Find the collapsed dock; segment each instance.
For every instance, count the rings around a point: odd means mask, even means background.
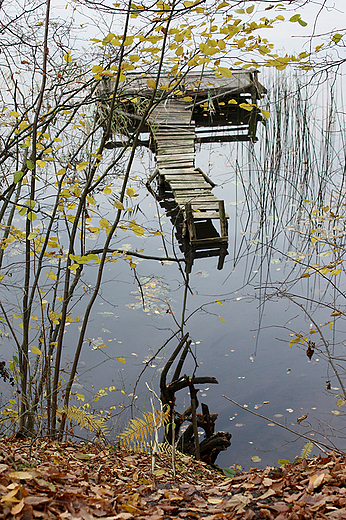
[[[186,271],[190,273],[195,257],[218,256],[218,269],[222,269],[227,252],[228,236],[228,217],[223,200],[219,200],[212,192],[216,184],[200,169],[195,167],[195,143],[243,141],[256,141],[257,122],[263,120],[257,102],[267,91],[258,81],[257,71],[233,70],[231,76],[226,78],[213,72],[190,72],[177,78],[173,76],[163,74],[160,79],[153,107],[142,129],[143,133],[151,135],[148,141],[140,140],[140,144],[146,144],[155,154],[157,167],[147,181],[147,187],[165,209],[176,229],[176,234],[180,248],[186,256]],[[134,131],[139,118],[132,95],[137,101],[150,99],[153,91],[151,87],[156,78],[152,76],[130,73],[127,77],[122,99],[124,111],[129,118],[127,132]]]

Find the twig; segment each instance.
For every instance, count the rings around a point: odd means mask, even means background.
[[[261,414],[255,412],[246,408],[235,401],[224,395],[221,396],[247,412],[266,420],[298,436],[306,439],[311,442],[320,450],[324,453],[326,453],[326,451],[320,447],[322,446],[328,450],[338,452],[339,454],[343,454],[343,452],[334,447],[328,445],[321,442],[317,442],[306,435],[299,433],[278,422],[267,417]]]

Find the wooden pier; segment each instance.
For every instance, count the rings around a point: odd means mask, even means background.
[[[149,118],[154,151],[156,156],[157,168],[147,182],[147,186],[154,195],[165,203],[169,201],[174,205],[169,211],[174,220],[175,226],[181,228],[178,232],[182,241],[188,239],[190,246],[188,254],[187,270],[190,270],[197,253],[203,251],[203,256],[207,256],[206,252],[218,254],[219,258],[218,268],[222,269],[227,250],[228,237],[227,232],[227,216],[225,212],[223,200],[219,200],[210,192],[215,185],[199,168],[195,168],[195,125],[192,119],[193,114],[191,109],[186,110],[186,103],[173,98],[157,106]],[[210,225],[212,220],[219,221],[220,232]],[[152,190],[152,183],[156,178],[158,182],[158,190]],[[209,228],[209,234],[204,232]]]
[[[219,256],[218,269],[222,269],[228,245],[227,218],[223,200],[218,200],[211,191],[215,185],[201,169],[195,167],[195,142],[206,142],[257,141],[256,132],[258,121],[263,121],[257,102],[267,90],[258,82],[256,70],[232,70],[232,75],[226,78],[212,71],[204,72],[190,71],[177,77],[167,74],[162,74],[158,83],[154,101],[155,105],[142,129],[142,135],[150,133],[150,139],[140,137],[139,144],[150,147],[155,154],[157,167],[146,183],[147,187],[165,209],[175,227],[180,249],[184,252],[187,263],[187,272],[191,270],[194,258],[212,256]],[[129,136],[135,132],[145,103],[152,98],[152,86],[156,81],[156,76],[142,73],[128,73],[120,94],[115,115],[113,132]],[[103,103],[99,107],[107,112],[111,93],[111,82],[107,81],[102,86]],[[120,138],[118,141],[107,143],[109,147],[123,146]],[[117,113],[122,116],[117,124]],[[124,117],[128,122],[123,125]]]

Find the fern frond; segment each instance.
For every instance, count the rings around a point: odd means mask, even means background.
[[[311,453],[313,447],[313,443],[310,441],[308,441],[304,446],[301,452],[300,457],[301,459],[305,459],[309,457]]]
[[[143,451],[148,451],[148,440],[153,434],[155,429],[161,422],[161,411],[155,411],[155,413],[149,412],[142,412],[143,418],[135,418],[130,421],[129,426],[117,437],[121,446]],[[169,421],[169,411],[168,409],[162,412],[162,419],[164,425]]]
[[[58,408],[57,412],[57,416],[60,418],[62,415],[66,415],[66,417],[80,427],[93,431],[100,432],[104,433],[106,429],[105,419],[88,412],[82,408],[74,405],[70,405],[70,406],[62,408]]]

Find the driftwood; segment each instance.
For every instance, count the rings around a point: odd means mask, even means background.
[[[208,406],[202,402],[202,414],[196,412],[198,408],[199,404],[197,397],[198,391],[194,386],[200,384],[219,384],[215,378],[210,376],[198,377],[193,376],[190,378],[185,374],[181,376],[182,369],[192,341],[188,339],[189,335],[188,332],[181,340],[164,367],[161,374],[160,383],[161,400],[163,405],[169,406],[169,423],[165,431],[165,440],[171,444],[176,443],[178,450],[195,456],[197,460],[201,460],[210,463],[214,463],[220,451],[226,450],[230,445],[231,434],[226,432],[219,432],[215,433],[215,422],[218,416],[217,414],[210,414]],[[175,393],[184,388],[189,388],[190,394],[191,404],[187,410],[180,414],[175,410]],[[169,371],[179,355],[180,354],[171,382],[167,384],[167,376]],[[198,428],[204,429],[204,439],[199,443]],[[190,423],[182,434],[181,432],[182,426],[185,421]]]

